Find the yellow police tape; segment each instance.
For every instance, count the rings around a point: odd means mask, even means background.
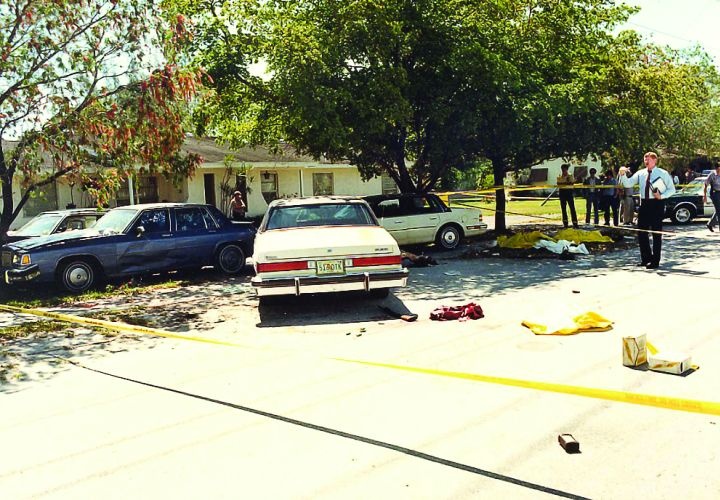
[[[332,357],[327,359],[343,362],[405,371],[502,385],[585,397],[661,408],[673,410],[714,415],[720,415],[720,403],[654,395],[559,384],[460,372],[449,371],[341,358]],[[73,323],[96,326],[115,331],[122,331],[185,340],[242,348],[253,348],[238,344],[198,337],[181,335],[153,328],[82,317],[40,310],[4,305],[0,304],[0,309],[15,313],[36,315]],[[651,352],[657,349],[650,345]]]

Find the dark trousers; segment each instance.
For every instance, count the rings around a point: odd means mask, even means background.
[[[662,231],[663,227],[662,221],[664,216],[665,208],[665,204],[664,200],[649,199],[642,199],[638,215],[638,239],[642,263],[649,263],[659,265],[661,256],[662,238],[662,234],[658,233],[652,233],[653,241],[652,250],[649,241],[650,234],[644,231]]]
[[[586,197],[586,224],[590,223],[591,216],[591,212],[594,208],[594,223],[595,225],[599,224],[599,192],[587,192]]]
[[[569,204],[572,223],[575,228],[578,224],[576,210],[574,202],[574,195],[573,190],[569,189],[559,189],[559,198],[561,207],[563,224],[566,227],[568,227],[568,222],[567,209]]]
[[[710,195],[713,204],[715,209],[715,211],[708,225],[712,226],[717,223],[720,229],[720,191],[715,191],[713,190]]]
[[[619,214],[618,210],[620,201],[618,197],[606,196],[601,196],[600,207],[604,214],[604,220],[606,225],[609,225],[610,221],[610,213],[612,212],[613,225],[617,226],[619,221]]]

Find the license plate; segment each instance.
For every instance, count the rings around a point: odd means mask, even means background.
[[[331,274],[344,274],[344,260],[327,260],[323,261],[316,261],[316,268],[318,275]]]

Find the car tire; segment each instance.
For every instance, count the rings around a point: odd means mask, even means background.
[[[691,222],[695,215],[695,211],[685,205],[681,205],[674,208],[671,214],[671,219],[674,223],[683,225],[688,224]]]
[[[82,293],[93,287],[97,282],[98,276],[98,272],[92,264],[84,260],[72,260],[63,265],[59,273],[59,281],[61,286],[67,291],[73,293]]]
[[[450,224],[442,227],[438,232],[436,238],[436,244],[444,250],[453,250],[459,245],[462,237],[461,230],[455,225]]]
[[[218,269],[224,273],[229,274],[238,274],[245,268],[246,257],[244,252],[240,246],[236,244],[227,244],[221,248],[217,253],[215,261],[215,264]]]
[[[378,299],[383,299],[389,296],[390,290],[389,288],[379,288],[377,289],[373,289],[369,291],[370,297]]]

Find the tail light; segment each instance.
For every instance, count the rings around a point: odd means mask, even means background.
[[[378,266],[383,265],[399,265],[401,262],[401,255],[395,255],[393,256],[370,257],[360,258],[356,258],[352,259],[354,268],[355,267]]]
[[[308,261],[294,261],[290,262],[262,263],[257,264],[257,273],[270,272],[290,271],[297,270],[303,270],[308,269]]]

